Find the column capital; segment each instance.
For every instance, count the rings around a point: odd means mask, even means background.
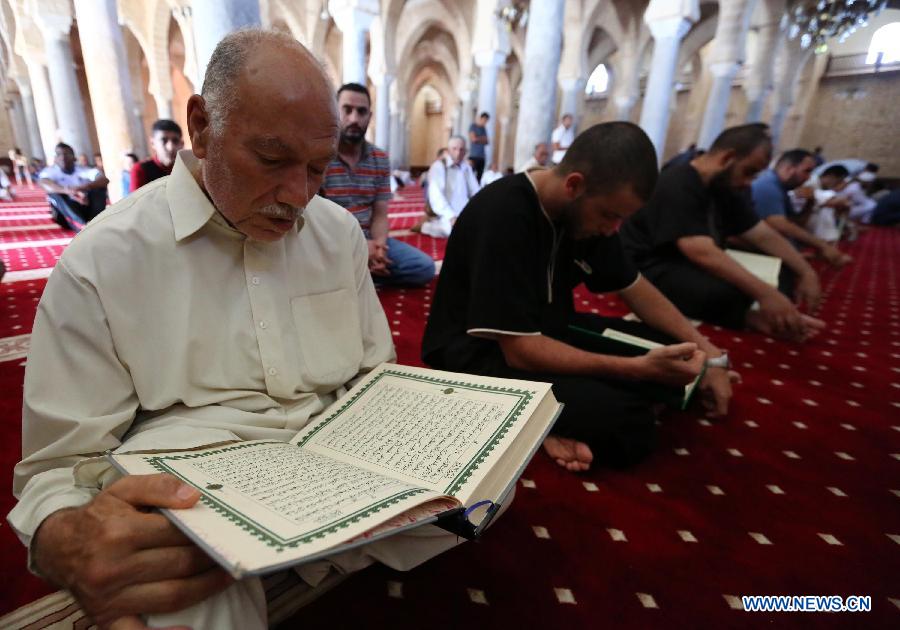
[[[51,14],[39,14],[35,16],[35,20],[43,36],[47,38],[56,39],[68,38],[72,24],[72,16],[63,13]]]
[[[700,19],[699,0],[651,0],[644,14],[643,18],[649,27],[654,22],[671,20],[678,18],[685,19],[692,23],[696,22]]]
[[[737,61],[723,61],[711,63],[708,68],[713,77],[732,80],[739,70],[742,64]]]
[[[328,10],[338,28],[343,33],[353,30],[368,30],[374,20],[379,14],[379,8],[377,0],[328,0]]]
[[[475,52],[474,57],[475,64],[480,68],[491,67],[500,67],[505,63],[508,53],[500,50],[483,50]]]
[[[377,87],[381,87],[389,84],[393,82],[396,77],[389,73],[378,73],[370,76],[373,84]]]
[[[582,89],[586,86],[587,80],[585,77],[577,76],[579,77],[559,77],[558,82],[560,88],[565,91]]]
[[[682,39],[689,31],[693,23],[689,18],[682,16],[672,16],[668,17],[651,19],[644,19],[652,35],[654,40],[667,39]]]
[[[31,87],[30,82],[27,77],[17,76],[14,79],[14,80],[18,88],[20,95],[25,98],[32,96],[32,91]]]

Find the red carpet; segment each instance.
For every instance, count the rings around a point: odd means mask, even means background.
[[[900,627],[900,298],[897,273],[900,268],[900,230],[871,230],[847,248],[857,261],[843,271],[822,274],[827,296],[821,315],[831,324],[828,332],[805,346],[777,343],[758,334],[702,328],[717,344],[730,350],[744,377],[727,421],[706,421],[698,410],[667,415],[660,428],[658,452],[647,461],[628,471],[595,470],[583,475],[568,474],[539,454],[520,483],[515,503],[479,543],[468,543],[406,574],[378,567],[363,572],[297,615],[286,627],[334,625],[336,613],[344,627],[532,627],[536,626],[615,627]],[[0,437],[0,513],[10,510],[11,469],[19,455],[22,358],[0,362]],[[379,291],[402,363],[419,364],[419,345],[432,289],[384,289]],[[742,594],[872,596],[871,613],[752,613],[736,610]],[[24,552],[5,523],[0,528],[0,552],[4,557],[0,615],[50,591],[25,571]],[[0,344],[29,331],[43,279],[3,283]],[[622,315],[619,300],[578,291],[582,310]],[[0,251],[12,271],[26,271],[37,254],[13,248]],[[444,243],[415,234],[399,236],[441,259]],[[416,190],[402,192],[411,202],[392,204],[391,214],[414,213]],[[37,241],[66,236],[58,230],[34,236]],[[405,230],[407,217],[394,217],[392,230]],[[10,243],[2,229],[11,223],[0,221],[0,243]]]

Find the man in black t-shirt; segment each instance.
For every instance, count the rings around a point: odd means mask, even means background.
[[[804,303],[811,311],[817,307],[821,294],[818,278],[814,270],[788,241],[755,215],[749,197],[749,187],[757,173],[766,167],[771,158],[772,144],[765,124],[750,124],[725,130],[714,142],[709,151],[686,164],[671,167],[661,173],[656,189],[647,205],[626,221],[621,233],[625,248],[643,274],[687,316],[732,328],[748,327],[765,333],[799,341],[807,339],[824,327],[824,322],[801,313],[797,306]],[[796,305],[774,287],[757,278],[724,252],[727,241],[735,237],[763,253],[780,258],[796,275]],[[751,309],[755,300],[760,308]]]
[[[618,122],[594,126],[575,139],[561,163],[552,170],[537,170],[501,179],[474,195],[461,214],[450,237],[423,341],[423,361],[436,368],[494,376],[551,382],[555,396],[566,405],[544,447],[556,462],[572,471],[586,470],[593,460],[618,466],[634,462],[652,450],[655,430],[655,406],[683,392],[683,386],[698,375],[708,355],[719,366],[709,369],[702,385],[717,415],[726,413],[732,390],[726,360],[628,261],[617,233],[619,223],[646,202],[657,178],[656,154],[647,136],[635,124]],[[575,313],[572,290],[583,281],[594,292],[617,291],[645,325]],[[598,335],[609,326],[666,344],[678,339],[684,343],[666,345],[641,356],[614,356],[626,353]]]

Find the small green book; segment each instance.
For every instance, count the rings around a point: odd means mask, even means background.
[[[601,338],[629,346],[628,354],[636,356],[647,352],[635,352],[634,347],[648,352],[655,348],[665,345],[610,328],[605,329],[602,333],[570,324],[568,329],[597,338]],[[705,364],[699,375],[690,383],[685,386],[684,395],[679,405],[682,410],[686,409],[695,391],[705,374],[706,367]]]

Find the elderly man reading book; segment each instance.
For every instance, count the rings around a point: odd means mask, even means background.
[[[356,220],[342,208],[315,195],[335,151],[338,127],[332,88],[312,55],[288,35],[251,29],[229,35],[218,44],[207,67],[202,94],[190,97],[187,114],[192,150],[180,152],[170,176],[143,187],[96,219],[67,249],[50,278],[36,318],[26,374],[23,417],[23,460],[16,466],[14,488],[19,501],[8,520],[30,551],[31,569],[72,593],[86,612],[101,628],[188,626],[196,628],[261,628],[267,626],[265,594],[259,577],[235,581],[154,508],[188,508],[199,500],[198,490],[164,474],[120,478],[101,455],[105,451],[171,451],[245,440],[288,440],[323,412],[362,374],[394,357],[391,335],[370,278],[367,246]],[[432,526],[298,568],[308,596],[376,560],[405,570],[455,545],[458,538]]]

